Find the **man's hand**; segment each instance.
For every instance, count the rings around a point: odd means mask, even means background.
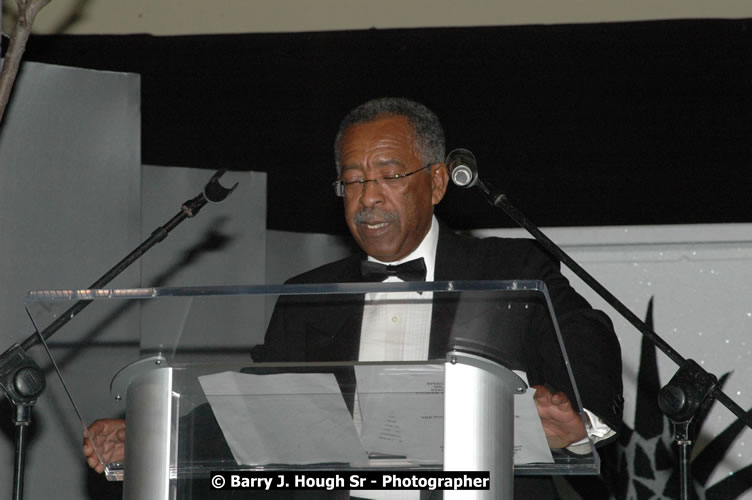
[[[95,445],[105,463],[118,462],[122,462],[125,457],[125,436],[126,424],[124,419],[100,419],[91,424],[88,429],[91,436],[91,441],[84,432],[84,439],[83,452],[87,459],[88,465],[99,473],[104,472],[104,465],[99,459],[95,452]]]
[[[564,448],[586,437],[587,432],[579,413],[574,410],[567,396],[561,392],[553,393],[543,386],[533,386],[536,391],[534,395],[535,404],[542,423],[549,447],[553,449]]]

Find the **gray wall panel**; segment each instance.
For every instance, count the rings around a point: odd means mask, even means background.
[[[16,84],[14,94],[0,131],[0,275],[3,285],[0,295],[1,350],[26,337],[32,329],[23,307],[26,290],[88,286],[132,249],[140,239],[140,83],[139,75],[94,71],[25,62]],[[91,306],[55,335],[51,342],[68,382],[87,419],[95,415],[111,415],[119,410],[109,401],[108,390],[110,371],[138,354],[138,311],[119,315],[119,321],[110,324],[107,310]],[[87,470],[81,454],[81,427],[54,374],[47,369],[48,388],[33,411],[32,435],[27,463],[25,497],[32,500],[54,498],[87,499]],[[13,446],[11,435],[0,436],[0,499],[11,497]],[[112,282],[116,286],[137,286],[140,274],[137,266]],[[0,404],[0,418],[5,428],[11,418],[10,406],[3,400]],[[103,347],[80,347],[82,341],[98,343]],[[36,358],[42,354],[38,346],[30,350]]]
[[[12,103],[0,134],[0,252],[0,273],[4,285],[0,293],[0,320],[5,338],[19,339],[29,332],[29,322],[23,310],[23,296],[28,289],[86,287],[124,256],[139,239],[140,159],[139,75],[90,71],[39,64],[26,63],[18,81]],[[89,333],[80,320],[55,337],[55,341],[71,341]],[[137,283],[138,271],[132,268],[114,282],[119,286],[130,286]],[[113,329],[99,334],[101,339],[122,340],[129,338],[127,332]]]

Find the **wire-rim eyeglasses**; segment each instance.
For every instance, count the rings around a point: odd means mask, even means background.
[[[379,184],[383,187],[396,187],[404,182],[402,180],[416,173],[429,168],[437,163],[433,162],[411,172],[387,175],[369,179],[361,179],[350,181],[346,181],[342,179],[338,179],[332,183],[335,193],[339,197],[344,197],[346,192],[353,194],[357,192],[357,186],[364,188],[367,183],[372,182]]]

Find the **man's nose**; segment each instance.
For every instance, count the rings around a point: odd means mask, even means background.
[[[360,200],[364,206],[372,206],[383,202],[384,198],[384,194],[383,185],[376,179],[375,179],[363,184]]]

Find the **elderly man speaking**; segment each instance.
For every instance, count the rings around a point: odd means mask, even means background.
[[[449,177],[445,161],[444,131],[436,115],[423,105],[404,98],[382,98],[366,102],[351,111],[342,121],[335,142],[337,177],[333,189],[343,200],[345,218],[350,232],[363,252],[292,278],[288,283],[324,283],[403,280],[402,271],[424,280],[536,279],[546,282],[577,383],[588,422],[583,422],[567,394],[557,388],[557,380],[544,380],[535,386],[534,399],[550,448],[574,447],[590,435],[597,443],[612,439],[621,424],[622,400],[620,348],[609,319],[578,295],[559,271],[559,265],[532,240],[495,238],[478,239],[456,234],[434,217],[433,208],[445,195]],[[281,298],[277,304],[263,345],[252,348],[254,361],[415,361],[445,357],[450,339],[435,327],[430,307],[416,313],[425,315],[420,327],[402,330],[380,328],[367,313],[369,302],[368,293],[360,307],[360,325],[334,335],[322,335],[310,326],[310,319]],[[95,421],[88,429],[107,461],[121,461],[124,457],[125,422],[115,418]],[[515,479],[515,498],[557,498],[551,479],[519,478]],[[103,471],[90,441],[86,440],[83,448],[91,467]],[[352,492],[357,496],[369,497],[369,492]],[[402,499],[407,492],[393,492]],[[378,272],[388,268],[388,275]]]

